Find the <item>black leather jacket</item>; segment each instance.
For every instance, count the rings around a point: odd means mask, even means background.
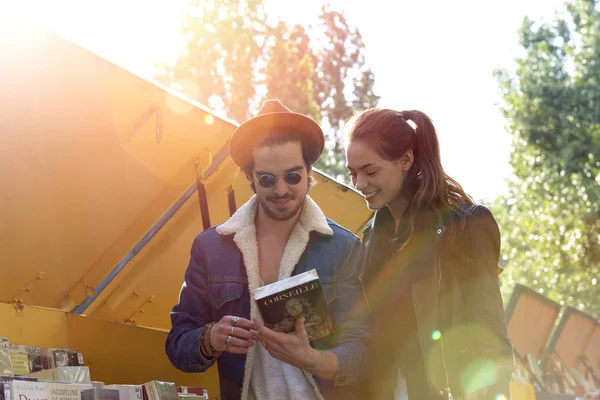
[[[514,365],[512,347],[507,336],[503,304],[498,283],[498,265],[500,249],[500,232],[494,217],[485,206],[461,206],[462,215],[448,211],[442,219],[425,213],[417,219],[416,231],[406,248],[399,252],[385,249],[392,245],[383,227],[392,220],[388,209],[378,211],[364,233],[365,260],[363,274],[363,281],[368,299],[373,338],[372,383],[386,374],[386,369],[393,368],[390,336],[402,329],[402,316],[394,314],[399,309],[397,296],[405,283],[411,285],[413,306],[416,323],[428,380],[434,392],[449,398],[494,399],[500,392],[510,398],[509,382]],[[395,271],[409,264],[422,272],[408,283]],[[451,232],[455,239],[453,251],[448,251]]]

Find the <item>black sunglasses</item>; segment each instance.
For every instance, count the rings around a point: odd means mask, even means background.
[[[276,176],[267,173],[257,177],[259,185],[264,188],[270,188],[274,186],[276,182],[277,178]],[[299,184],[302,179],[302,175],[299,172],[295,171],[291,171],[286,173],[283,177],[284,181],[288,184],[293,185]]]

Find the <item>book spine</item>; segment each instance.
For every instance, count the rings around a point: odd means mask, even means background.
[[[159,400],[158,392],[156,386],[157,385],[153,382],[152,382],[147,385],[146,390],[148,396],[148,400]]]

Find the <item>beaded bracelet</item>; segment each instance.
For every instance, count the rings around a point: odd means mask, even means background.
[[[220,355],[220,352],[213,348],[213,347],[210,343],[210,336],[211,328],[217,323],[211,322],[205,326],[201,335],[200,340],[200,350],[203,356],[208,359],[213,359]]]

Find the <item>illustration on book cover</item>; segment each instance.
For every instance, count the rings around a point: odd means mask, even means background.
[[[302,274],[256,289],[254,295],[259,310],[266,327],[275,331],[287,333],[294,332],[296,320],[301,317],[305,317],[304,326],[310,340],[321,338],[329,335],[333,329],[333,324],[316,270],[312,270]]]

